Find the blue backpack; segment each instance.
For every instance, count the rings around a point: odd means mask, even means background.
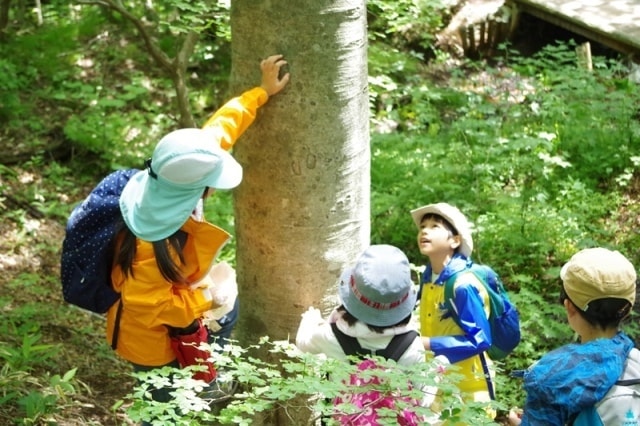
[[[121,297],[111,286],[111,273],[114,257],[114,240],[117,225],[122,219],[119,204],[120,195],[129,179],[139,170],[130,169],[116,171],[108,175],[97,185],[83,202],[74,208],[67,222],[65,237],[62,244],[61,265],[61,281],[64,300],[81,308],[100,314],[104,313]]]
[[[454,286],[457,276],[471,271],[486,288],[490,301],[490,310],[489,321],[492,337],[492,343],[486,354],[493,360],[501,360],[507,357],[519,343],[521,338],[520,330],[519,315],[515,306],[510,300],[501,280],[495,271],[490,266],[474,263],[469,267],[454,274],[444,283],[444,291],[445,305],[455,321],[459,324],[459,319],[455,310],[451,304],[454,296]]]

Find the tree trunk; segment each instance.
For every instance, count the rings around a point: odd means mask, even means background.
[[[233,0],[231,11],[232,43],[232,92],[237,93],[259,82],[259,63],[262,58],[278,53],[284,54],[292,77],[289,85],[262,108],[256,121],[234,148],[236,157],[244,167],[244,181],[234,192],[237,245],[237,270],[240,289],[241,313],[235,336],[243,345],[254,343],[265,334],[273,340],[294,339],[301,313],[312,305],[327,313],[337,302],[337,280],[343,267],[350,263],[370,242],[370,163],[368,105],[366,12],[365,0]],[[281,414],[281,419],[270,419],[269,424],[299,424]]]
[[[9,12],[10,8],[11,0],[0,0],[0,36],[4,36],[4,34],[7,29],[9,22]]]

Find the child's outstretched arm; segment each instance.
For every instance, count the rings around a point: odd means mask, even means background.
[[[287,84],[290,78],[289,72],[279,78],[281,68],[287,64],[280,53],[269,57],[261,61],[260,68],[262,73],[261,84],[228,101],[208,119],[203,128],[212,132],[212,139],[217,140],[223,149],[230,150],[236,141],[253,122],[256,117],[257,109],[266,103],[270,97],[281,91]]]

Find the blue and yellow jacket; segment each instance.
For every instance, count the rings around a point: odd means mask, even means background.
[[[473,273],[459,273],[454,284],[454,299],[452,303],[458,313],[460,325],[453,319],[444,302],[444,284],[451,276],[468,268],[473,262],[460,254],[455,254],[434,282],[431,282],[432,270],[429,264],[424,271],[419,297],[420,303],[420,331],[422,336],[429,337],[431,341],[431,350],[435,356],[443,355],[453,364],[459,367],[455,374],[462,374],[465,378],[457,385],[463,393],[473,394],[480,392],[488,392],[488,386],[480,354],[486,351],[491,345],[491,334],[488,320],[489,312],[489,297],[484,287]],[[491,363],[485,353],[484,357],[488,369]]]

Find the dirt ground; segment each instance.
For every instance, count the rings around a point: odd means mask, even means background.
[[[0,323],[0,341],[12,348],[20,348],[27,367],[30,360],[49,358],[27,376],[14,376],[23,380],[21,388],[44,392],[48,376],[63,375],[71,369],[77,367],[75,393],[59,400],[60,412],[52,414],[51,419],[60,425],[119,425],[130,424],[120,410],[116,412],[111,408],[132,389],[133,383],[127,364],[117,359],[103,337],[105,321],[103,317],[80,310],[63,301],[59,278],[59,256],[64,233],[64,221],[46,217],[37,210],[15,205],[20,203],[21,194],[36,186],[52,184],[33,172],[14,168],[16,179],[0,181],[0,188],[4,194],[0,199],[0,208],[3,219],[0,223],[0,308],[2,312]],[[15,424],[18,415],[12,406],[0,401],[0,425]],[[41,335],[35,345],[55,345],[43,348],[42,355],[35,346],[29,350],[22,340],[24,335]],[[0,384],[3,379],[11,380],[6,365],[0,374]],[[55,188],[48,188],[43,194],[57,193]],[[67,200],[74,205],[76,200]]]

